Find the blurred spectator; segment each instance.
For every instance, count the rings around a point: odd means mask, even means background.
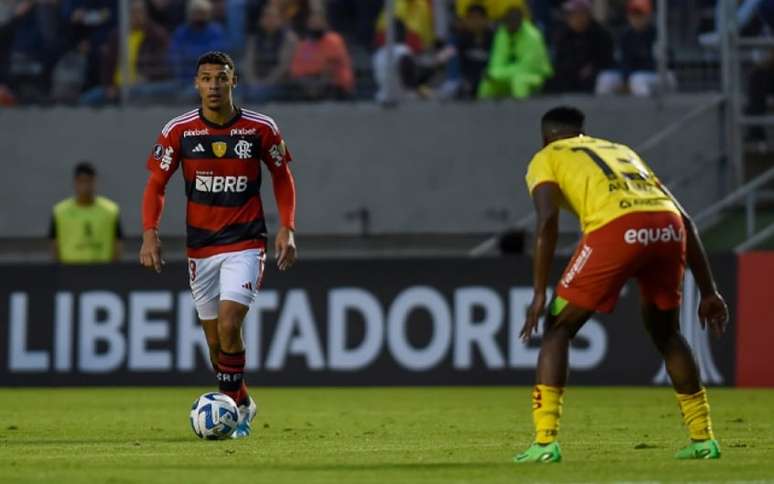
[[[562,2],[561,0],[530,0],[530,6],[533,20],[537,27],[541,29],[545,38],[552,39],[554,38],[554,19],[553,10],[560,7]]]
[[[546,84],[546,90],[552,92],[594,92],[597,76],[602,70],[611,68],[614,64],[614,45],[612,35],[591,16],[591,0],[568,0],[563,6],[565,17],[565,24],[558,33],[554,45],[554,77]]]
[[[744,35],[755,35],[759,33],[755,31],[763,27],[770,29],[774,29],[774,0],[738,0],[738,5],[736,18],[738,30]],[[725,0],[718,0],[716,4],[715,22],[716,24],[715,31],[703,33],[699,37],[699,42],[705,46],[714,46],[718,45],[720,39],[719,32],[719,20],[724,13],[725,9],[724,4]]]
[[[77,46],[66,53],[58,60],[53,71],[52,76],[51,99],[56,103],[75,104],[82,92],[86,84],[91,45],[87,40],[84,39],[79,42]]]
[[[375,101],[382,103],[389,101],[398,101],[417,98],[416,90],[418,83],[417,68],[413,53],[406,43],[406,29],[402,21],[396,20],[394,24],[395,42],[392,48],[391,60],[388,46],[381,47],[373,55],[373,72],[378,88]],[[392,89],[392,97],[388,99],[388,82]]]
[[[298,35],[303,36],[307,27],[307,23],[310,16],[313,12],[325,13],[325,3],[321,0],[269,0],[278,7],[283,17]]]
[[[185,0],[146,0],[146,4],[150,20],[164,28],[168,32],[173,32],[185,21]]]
[[[15,104],[15,99],[8,85],[10,80],[9,71],[11,59],[11,49],[20,18],[24,16],[33,6],[32,1],[28,0],[17,2],[10,0],[6,0],[0,4],[0,106],[5,106]]]
[[[406,28],[406,44],[417,54],[430,49],[434,46],[435,36],[433,20],[430,0],[395,0],[395,19],[402,21]],[[385,11],[383,10],[379,17],[377,24],[377,33],[376,44],[381,46],[385,43],[386,37],[386,26],[387,16]]]
[[[109,34],[117,25],[117,8],[118,2],[114,0],[61,0],[63,10],[70,21],[70,31],[72,38],[76,45],[75,49],[70,51],[68,56],[74,63],[76,56],[83,55],[87,56],[87,68],[84,81],[86,88],[99,84],[100,68],[100,57],[101,47],[105,42]],[[71,65],[71,74],[75,73],[75,64]],[[87,44],[83,44],[85,40]]]
[[[597,79],[596,94],[606,94],[621,93],[628,89],[631,94],[638,96],[649,96],[660,87],[661,81],[660,77],[656,70],[656,61],[654,55],[654,50],[657,38],[656,30],[652,17],[652,5],[651,0],[629,0],[627,7],[627,20],[628,24],[619,41],[620,59],[620,69],[608,70],[601,73]],[[668,73],[665,88],[674,88],[676,80],[672,73]]]
[[[336,32],[329,30],[325,15],[321,12],[313,12],[308,19],[304,37],[299,44],[294,55],[291,67],[291,75],[293,87],[302,98],[309,100],[317,100],[329,98],[336,98],[340,99],[350,97],[354,89],[354,76],[347,48],[341,36]]]
[[[755,67],[751,72],[748,79],[748,84],[746,114],[750,116],[761,116],[766,114],[768,105],[767,101],[770,96],[774,96],[774,51],[770,51],[767,60],[763,63]],[[765,142],[766,138],[766,133],[763,126],[754,126],[749,128],[746,137],[746,141],[756,143]]]
[[[8,76],[10,87],[21,101],[38,101],[48,99],[50,87],[51,72],[57,59],[66,49],[67,25],[58,0],[22,0],[18,6],[10,57]]]
[[[105,197],[96,195],[96,170],[89,162],[80,162],[74,169],[74,187],[75,195],[54,205],[49,234],[52,244],[52,251],[55,260],[65,264],[87,264],[104,263],[119,260],[121,252],[122,232],[118,205]]]
[[[181,26],[173,33],[169,53],[169,57],[173,71],[176,80],[190,84],[196,73],[196,61],[200,56],[209,51],[221,51],[226,50],[226,37],[222,26],[212,20],[212,6],[209,0],[190,0],[187,7],[187,23]]]
[[[483,6],[490,20],[494,22],[498,22],[502,20],[506,12],[513,8],[520,8],[525,18],[531,18],[530,10],[523,0],[455,0],[455,11],[458,18],[462,18],[466,16],[471,6],[476,5]],[[544,2],[549,0],[538,0]]]
[[[486,8],[479,4],[471,4],[460,24],[455,40],[455,45],[461,80],[460,95],[464,98],[475,97],[482,77],[488,64],[494,36],[494,32],[489,21]]]
[[[332,27],[346,37],[352,39],[363,46],[370,46],[373,42],[375,31],[375,25],[384,4],[384,0],[328,0],[327,5],[327,10],[330,21]]]
[[[242,88],[246,102],[261,103],[282,97],[284,85],[289,79],[290,67],[299,41],[296,33],[287,26],[277,6],[267,3],[259,20],[259,28],[256,33],[248,37],[242,72]]]
[[[149,18],[145,0],[131,0],[130,9],[130,31],[128,43],[129,78],[127,83],[130,87],[140,83],[148,83],[161,81],[168,78],[169,72],[167,58],[169,43],[169,36],[164,29]],[[120,87],[123,83],[121,69],[119,62],[119,30],[114,28],[103,50],[101,70],[101,85],[94,88],[83,94],[81,98],[81,103],[91,105],[99,105],[117,101]]]
[[[511,97],[519,99],[527,97],[541,89],[545,81],[553,72],[543,37],[539,30],[528,20],[524,17],[524,7],[507,10],[503,23],[496,32],[489,63],[480,85],[478,94],[481,99]]]

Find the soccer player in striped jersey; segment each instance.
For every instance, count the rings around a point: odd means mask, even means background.
[[[163,261],[158,230],[164,202],[165,186],[178,167],[182,168],[187,200],[187,246],[189,281],[197,312],[203,328],[221,392],[231,396],[239,406],[239,424],[233,437],[240,438],[249,435],[256,408],[244,382],[245,349],[242,333],[243,320],[261,284],[265,261],[267,232],[259,190],[263,162],[271,176],[281,224],[275,240],[277,263],[280,270],[288,270],[296,262],[295,227],[295,187],[289,164],[291,156],[276,124],[270,117],[235,106],[231,94],[238,80],[233,60],[223,52],[209,52],[198,60],[195,85],[201,98],[201,106],[169,121],[163,128],[147,161],[147,168],[150,172],[143,196],[143,241],[139,256],[142,265],[157,272],[162,271]]]

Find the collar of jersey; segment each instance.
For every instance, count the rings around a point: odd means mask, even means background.
[[[198,111],[199,117],[203,123],[210,127],[214,129],[225,129],[230,127],[240,120],[242,115],[242,112],[240,108],[235,106],[236,114],[228,121],[222,125],[219,125],[211,122],[204,117],[203,112],[200,107]]]

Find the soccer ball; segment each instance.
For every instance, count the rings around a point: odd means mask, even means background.
[[[195,434],[200,438],[210,440],[219,440],[229,438],[236,429],[238,421],[238,407],[232,398],[222,393],[213,392],[204,394],[195,400],[192,406],[190,414],[190,423]]]

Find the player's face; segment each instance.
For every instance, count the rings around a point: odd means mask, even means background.
[[[236,85],[236,75],[229,66],[213,64],[204,64],[199,67],[196,79],[195,84],[203,105],[212,110],[218,111],[227,106],[232,102],[232,90]]]
[[[96,182],[95,177],[87,174],[81,174],[76,176],[74,182],[74,189],[76,198],[80,200],[89,200],[94,198]]]

